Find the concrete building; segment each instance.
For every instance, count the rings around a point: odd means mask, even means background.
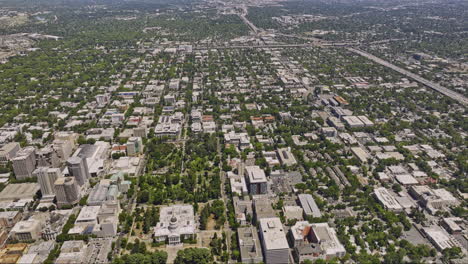
[[[374,125],[374,123],[373,122],[369,120],[367,116],[357,116],[357,118],[365,125],[363,126],[370,127]]]
[[[299,194],[298,196],[299,202],[304,211],[304,216],[307,217],[314,217],[318,218],[322,216],[321,212],[311,194]]]
[[[429,210],[429,212],[434,213],[438,210],[446,210],[450,206],[456,206],[460,204],[460,201],[455,197],[448,191],[444,189],[432,189],[428,186],[424,185],[418,186],[411,186],[409,192],[409,193],[414,199],[419,200],[421,204]]]
[[[153,107],[157,104],[158,104],[160,100],[159,97],[148,97],[144,99],[143,100],[144,105],[148,106],[152,106]]]
[[[334,229],[329,227],[327,223],[319,223],[311,224],[306,221],[301,221],[292,226],[289,233],[294,247],[294,254],[295,260],[302,263],[303,261],[308,260],[314,261],[318,259],[323,259],[328,260],[335,257],[343,257],[346,253],[344,246],[340,243],[338,238]]]
[[[202,130],[202,124],[199,122],[193,122],[191,125],[191,131],[194,133],[200,133]]]
[[[321,134],[325,136],[326,137],[332,137],[332,138],[337,136],[338,132],[336,128],[334,127],[321,127],[320,130]]]
[[[239,149],[244,149],[250,147],[251,147],[250,140],[250,139],[247,133],[236,133],[233,131],[228,132],[230,133],[225,133],[224,135],[224,139],[226,144],[230,144],[235,145],[235,146],[241,148]]]
[[[339,118],[342,118],[344,116],[348,116],[353,115],[353,112],[350,110],[340,107],[331,107],[331,110],[334,115]]]
[[[30,245],[28,249],[28,254],[35,253],[33,254],[38,254],[39,256],[43,256],[45,259],[49,254],[52,249],[53,251],[53,249],[55,245],[55,241],[46,241],[38,244]]]
[[[106,201],[100,206],[84,206],[81,210],[76,220],[73,228],[69,230],[68,234],[79,234],[83,235],[87,234],[91,234],[95,235],[99,237],[112,237],[117,235],[118,216],[120,212],[120,207],[118,201]]]
[[[28,219],[30,220],[20,221],[14,225],[16,226],[11,229],[10,234],[13,239],[16,239],[20,241],[25,241],[36,240],[40,238],[41,236],[42,225],[40,221],[33,219]]]
[[[73,228],[69,230],[68,234],[94,234],[94,230],[96,226],[97,224],[98,226],[98,215],[101,207],[99,206],[84,206],[81,210],[76,219]]]
[[[177,245],[183,243],[183,239],[191,238],[195,235],[196,227],[193,206],[191,205],[172,205],[174,206],[165,207],[161,208],[159,221],[154,229],[154,236],[157,242],[162,242],[167,240],[170,245]]]
[[[43,196],[53,195],[55,194],[54,185],[55,181],[59,178],[64,176],[59,168],[55,168],[39,167],[33,173],[33,174],[37,179],[40,186],[41,192]]]
[[[385,188],[383,187],[379,187],[381,188],[376,188],[374,191],[374,195],[377,200],[383,205],[385,209],[396,212],[402,211],[403,207],[399,204],[395,197]]]
[[[62,162],[64,162],[70,157],[72,153],[74,148],[76,147],[76,143],[78,139],[79,135],[77,133],[62,131],[55,133],[53,142],[54,148],[57,152],[57,156],[58,155]]]
[[[21,149],[19,143],[15,142],[12,142],[5,145],[0,148],[0,163],[1,165],[5,165],[14,158],[19,150]]]
[[[345,128],[345,126],[337,117],[331,116],[327,119],[327,124],[328,124],[333,127],[337,129],[338,130],[344,130]]]
[[[154,131],[156,136],[178,136],[181,131],[182,128],[181,123],[177,122],[176,123],[177,117],[174,116],[162,115],[159,118],[158,123],[155,128]]]
[[[283,206],[282,210],[283,212],[284,218],[285,216],[286,221],[291,220],[303,220],[303,216],[304,212],[302,208],[300,206],[296,206],[286,205],[287,206]]]
[[[36,161],[35,148],[33,147],[27,147],[18,151],[15,157],[12,159],[14,172],[16,179],[21,180],[31,177],[32,177],[32,173],[36,167]]]
[[[58,207],[60,208],[65,205],[72,205],[78,203],[80,199],[80,196],[79,187],[74,177],[60,177],[55,181],[54,186],[56,197]]]
[[[241,173],[241,175],[233,173],[232,171],[231,171],[227,173],[227,176],[229,179],[230,180],[231,192],[236,193],[240,196],[242,196],[248,194],[248,190],[245,178]]]
[[[0,212],[0,228],[12,228],[15,224],[21,220],[22,216],[22,214],[18,211],[3,211],[5,212]]]
[[[72,213],[73,213],[73,209],[68,209],[70,210],[56,210],[52,211],[47,215],[49,216],[45,221],[45,225],[43,229],[42,230],[42,239],[43,239],[49,242],[55,242],[57,236],[62,233],[62,230],[67,221]],[[45,242],[44,245],[46,245]]]
[[[291,148],[289,147],[287,148],[282,148],[277,150],[277,152],[279,159],[283,165],[287,166],[291,166],[297,164],[297,162],[294,156],[291,151]]]
[[[93,206],[102,205],[104,202],[117,200],[119,193],[119,188],[117,184],[111,184],[111,180],[105,179],[100,181],[100,183],[93,187],[91,191],[87,200],[87,204]]]
[[[194,109],[191,112],[191,118],[192,122],[201,122],[202,120],[202,112],[200,110]]]
[[[462,246],[454,239],[449,235],[444,232],[443,230],[438,227],[433,226],[435,227],[423,228],[422,230],[425,235],[428,239],[437,249],[437,250],[441,251],[447,248],[458,247],[462,248]]]
[[[366,126],[361,120],[361,119],[355,116],[343,116],[342,119],[347,125],[351,128],[363,127]]]
[[[295,192],[297,191],[295,187],[298,184],[303,182],[302,178],[303,178],[302,174],[298,171],[291,171],[287,172],[279,170],[275,171],[271,171],[270,173],[271,185],[271,191],[274,193],[286,193]]]
[[[69,175],[74,177],[79,186],[82,186],[88,183],[88,180],[90,177],[88,165],[86,159],[78,156],[70,157],[67,161],[67,166]]]
[[[268,190],[268,185],[266,176],[264,171],[258,166],[246,166],[244,171],[244,175],[246,176],[248,186],[250,194],[255,195],[262,194],[266,194]]]
[[[419,184],[419,183],[412,175],[408,174],[398,174],[394,176],[396,177],[395,178],[401,185],[406,186]]]
[[[243,228],[239,228],[237,229],[239,248],[240,248],[241,262],[244,263],[259,263],[263,262],[263,258],[260,240],[257,232],[257,228],[253,227],[247,227]]]
[[[87,169],[89,173],[88,177],[97,177],[102,176],[106,172],[104,166],[104,161],[108,158],[111,147],[109,143],[104,141],[97,141],[93,144],[86,144],[80,145],[73,155],[73,157],[80,157],[86,160]],[[71,175],[69,171],[68,170],[68,174]],[[66,169],[69,170],[69,168]]]
[[[142,160],[142,158],[138,157],[121,157],[117,160],[112,161],[112,169],[109,174],[113,174],[121,172],[131,177],[136,175],[138,172],[139,167],[140,169],[140,164]]]
[[[361,163],[367,163],[369,158],[370,158],[369,154],[363,149],[360,147],[353,147],[352,146],[351,151]]]
[[[281,165],[281,163],[275,151],[262,151],[263,156],[270,167],[273,167],[277,165]]]
[[[279,218],[276,217],[272,218],[265,218],[259,220],[260,224],[260,237],[263,251],[264,255],[264,259],[266,264],[283,264],[290,263],[289,258],[289,247],[284,230],[283,226]]]
[[[255,218],[258,222],[259,219],[266,218],[276,217],[276,212],[272,207],[272,201],[266,198],[262,197],[263,198],[258,198],[253,200],[253,206]]]
[[[169,83],[169,89],[172,90],[179,90],[180,88],[180,80],[176,79],[171,79]]]
[[[137,137],[146,138],[147,134],[147,128],[145,126],[141,126],[141,127],[134,128],[133,131],[133,136]]]
[[[78,240],[73,240],[71,241],[65,241],[62,245],[60,250],[60,254],[54,263],[59,264],[82,264],[87,263],[92,249],[88,247],[84,241]]]
[[[144,148],[143,144],[142,139],[141,137],[130,137],[127,142],[126,144],[127,150],[127,155],[129,156],[133,156],[138,155],[141,153],[143,153],[143,148]]]
[[[250,216],[251,220],[253,216],[252,201],[248,199],[246,200],[240,200],[239,197],[235,196],[233,198],[233,202],[235,213],[236,222],[243,226],[251,224],[249,223],[251,222],[247,221]]]
[[[97,217],[99,213],[100,207],[101,206],[84,206],[76,219],[75,224],[80,224],[87,223],[85,224],[92,223],[97,223]]]
[[[71,140],[61,139],[55,139],[53,142],[53,147],[56,152],[57,155],[60,160],[60,162],[65,162],[71,155],[73,151],[74,145]]]
[[[175,106],[163,106],[162,113],[165,114],[169,114],[173,113],[176,109]]]
[[[57,154],[52,145],[48,145],[36,151],[36,163],[37,167],[59,167],[60,163],[60,159],[59,159]]]
[[[209,121],[207,122],[203,122],[202,125],[204,134],[205,133],[211,133],[209,134],[216,132],[216,123],[213,121]]]
[[[118,216],[120,212],[120,206],[118,201],[106,201],[101,205],[98,216],[98,225],[94,228],[93,233],[100,237],[113,237],[117,235],[118,225]]]
[[[110,94],[99,94],[95,96],[96,102],[98,106],[99,107],[103,107],[109,103],[111,98]]]
[[[176,100],[175,96],[170,94],[166,95],[163,98],[165,103],[169,105],[171,105],[175,104]]]
[[[466,227],[464,218],[459,217],[451,217],[447,218],[443,218],[441,222],[441,226],[445,228],[450,234],[460,234],[464,231],[464,227]]]

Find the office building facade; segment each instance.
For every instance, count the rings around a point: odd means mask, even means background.
[[[85,185],[90,177],[90,175],[86,159],[78,156],[70,157],[67,161],[67,165],[68,171],[70,176],[73,176],[76,180],[79,186],[81,186]]]
[[[32,174],[35,169],[36,165],[36,161],[35,148],[33,147],[26,147],[17,152],[17,155],[12,160],[14,172],[16,179],[21,180],[32,177]]]
[[[62,173],[59,168],[38,167],[33,173],[33,174],[37,179],[40,186],[41,192],[43,196],[53,195],[55,194],[54,185],[55,182],[58,178],[63,177]]]
[[[65,205],[73,205],[79,202],[80,198],[79,187],[74,177],[61,177],[56,180],[54,184],[54,188],[56,196],[57,204],[59,208],[63,207]]]

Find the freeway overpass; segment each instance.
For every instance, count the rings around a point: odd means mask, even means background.
[[[337,42],[322,42],[324,43],[310,44],[311,43],[303,44],[276,44],[254,45],[244,45],[222,46],[202,46],[194,47],[193,50],[199,50],[220,49],[253,49],[276,48],[304,48],[321,46],[324,47],[346,47],[354,45],[357,45],[357,43]]]

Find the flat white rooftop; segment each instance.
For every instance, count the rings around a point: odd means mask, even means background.
[[[246,166],[245,169],[246,172],[250,183],[258,183],[265,182],[267,181],[265,173],[259,166]]]
[[[260,230],[263,240],[264,245],[266,250],[284,249],[288,249],[289,247],[285,234],[283,226],[279,218],[275,217],[273,218],[264,218],[260,219]]]
[[[76,223],[87,222],[91,222],[96,221],[100,208],[100,206],[86,206],[82,208],[76,220]]]

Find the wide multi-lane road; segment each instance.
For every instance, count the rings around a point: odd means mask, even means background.
[[[324,47],[343,47],[347,46],[356,45],[355,43],[339,42],[324,42],[322,43],[317,43],[311,44],[313,43],[301,44],[276,44],[254,45],[242,45],[220,46],[197,46],[192,49],[196,51],[202,50],[219,49],[261,49],[284,48],[304,48],[321,46]]]
[[[468,105],[468,99],[462,95],[438,84],[430,81],[422,77],[402,68],[388,62],[364,51],[353,48],[348,48],[348,50],[354,53],[358,54],[384,66],[394,70],[408,77],[413,79],[418,82],[442,94],[453,99],[466,106]]]
[[[245,5],[240,7],[242,10],[243,11],[239,14],[238,15],[245,24],[252,30],[254,34],[256,34],[260,32],[260,29],[256,27],[253,23],[246,18],[246,17],[248,14],[248,7],[246,7]]]

